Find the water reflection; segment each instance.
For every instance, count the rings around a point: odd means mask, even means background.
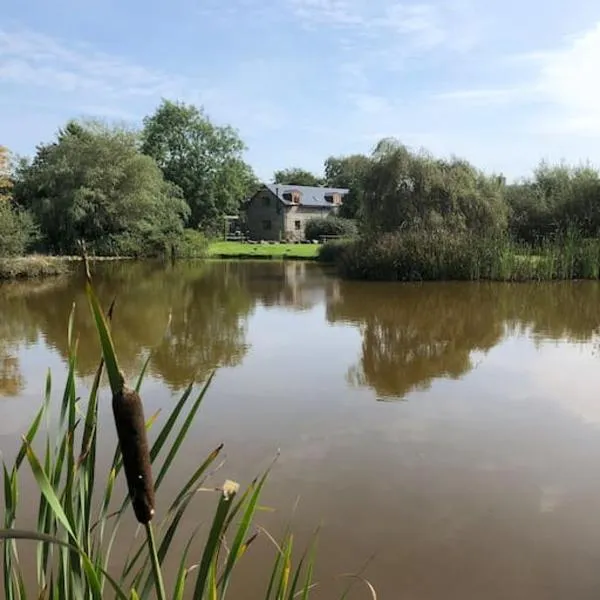
[[[435,378],[460,378],[472,369],[480,353],[486,353],[510,333],[524,334],[539,340],[554,339],[588,341],[597,335],[600,324],[600,285],[594,282],[538,284],[386,284],[342,282],[317,265],[304,262],[189,262],[166,266],[152,263],[102,264],[94,269],[98,294],[105,305],[117,297],[113,331],[121,362],[128,376],[136,375],[149,351],[153,353],[150,372],[175,390],[187,385],[192,378],[203,379],[213,367],[239,365],[249,349],[247,330],[249,317],[257,307],[302,311],[325,308],[327,321],[332,325],[343,324],[358,328],[362,340],[358,362],[350,366],[346,377],[352,385],[368,387],[384,398],[402,398],[412,391],[427,388]],[[88,378],[95,370],[99,352],[79,274],[48,282],[3,285],[0,290],[0,396],[18,396],[26,382],[19,361],[21,348],[34,346],[41,339],[64,359],[67,355],[66,323],[72,306],[75,302],[75,330],[79,333],[78,374]],[[310,362],[311,349],[297,349]],[[335,335],[331,328],[321,329],[318,335]]]
[[[148,353],[153,352],[149,371],[175,389],[184,388],[192,379],[201,380],[215,367],[238,365],[248,349],[246,334],[248,316],[257,304],[268,307],[283,306],[297,310],[306,310],[325,300],[325,295],[338,284],[322,272],[302,263],[278,263],[192,262],[169,265],[145,263],[101,264],[94,267],[94,279],[98,295],[106,307],[116,297],[113,333],[121,364],[127,376],[132,377],[138,372]],[[63,358],[67,357],[67,323],[71,307],[75,305],[74,328],[79,337],[77,373],[81,377],[90,377],[96,369],[99,351],[82,284],[81,272],[68,277],[42,283],[33,282],[2,285],[0,292],[0,395],[17,396],[25,385],[19,362],[19,349],[36,343],[39,337]]]
[[[355,385],[370,386],[381,396],[402,398],[411,391],[428,387],[435,378],[457,378],[463,376],[473,368],[475,352],[487,352],[501,341],[508,331],[524,333],[543,339],[587,341],[597,334],[600,323],[600,287],[597,283],[511,284],[359,284],[342,282],[338,299],[328,302],[327,317],[333,323],[344,322],[359,326],[362,333],[362,348],[360,361],[349,369],[348,380]]]

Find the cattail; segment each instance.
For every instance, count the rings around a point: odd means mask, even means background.
[[[143,405],[139,394],[123,385],[117,393],[113,395],[112,406],[123,462],[130,497],[137,520],[142,524],[146,524],[150,522],[154,514],[155,495],[145,423]]]

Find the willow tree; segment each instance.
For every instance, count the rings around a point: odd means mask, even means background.
[[[389,231],[417,227],[442,227],[459,231],[469,230],[484,233],[506,229],[508,210],[503,197],[504,181],[501,177],[487,176],[464,160],[456,159],[438,159],[425,152],[414,153],[394,139],[384,139],[377,145],[364,181],[363,208],[365,223],[370,230]]]

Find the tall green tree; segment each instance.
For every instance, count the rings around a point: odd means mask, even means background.
[[[35,236],[35,227],[30,214],[16,206],[13,196],[13,189],[14,183],[11,171],[11,155],[7,147],[0,146],[0,257],[24,254]]]
[[[17,203],[31,212],[38,222],[47,250],[59,253],[75,252],[77,240],[84,239],[95,252],[106,254],[155,254],[165,252],[182,233],[184,220],[190,212],[178,188],[164,179],[161,171],[153,160],[139,152],[137,134],[120,129],[108,127],[98,122],[71,122],[58,133],[56,141],[39,147],[33,161],[21,163],[17,169],[14,192]]]
[[[359,216],[364,189],[366,176],[369,171],[371,164],[370,157],[360,154],[336,157],[332,156],[325,160],[325,174],[326,184],[331,187],[350,189],[343,202],[339,215],[348,218],[355,218]]]
[[[484,174],[465,161],[455,158],[448,160],[435,158],[425,153],[414,154],[395,139],[384,139],[378,145],[373,154],[370,168],[366,176],[363,208],[365,225],[373,231],[392,231],[415,227],[431,227],[451,229],[455,231],[469,230],[487,234],[506,229],[508,209],[503,196],[504,184],[503,178]]]
[[[296,167],[275,171],[273,179],[275,183],[287,185],[310,186],[317,187],[324,184],[324,180],[313,173],[304,169]]]
[[[212,230],[222,230],[222,216],[228,214],[237,214],[241,202],[248,197],[256,187],[256,178],[250,166],[243,160],[244,144],[235,130],[228,126],[216,126],[202,110],[192,105],[164,100],[154,114],[145,118],[142,134],[142,152],[154,159],[164,174],[165,179],[175,184],[182,190],[184,198],[190,208],[188,226]]]

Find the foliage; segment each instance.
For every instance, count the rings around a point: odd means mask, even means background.
[[[366,176],[371,166],[371,161],[368,156],[359,154],[336,157],[329,157],[325,162],[325,176],[327,186],[338,188],[344,188],[349,189],[349,193],[345,196],[344,201],[340,209],[340,216],[348,218],[355,218],[359,216],[364,192]]]
[[[11,200],[0,200],[0,257],[15,256],[24,254],[35,238],[37,230],[29,213],[16,207]]]
[[[273,178],[274,183],[292,185],[317,187],[324,185],[324,180],[313,173],[304,169],[296,167],[275,171]]]
[[[323,244],[319,247],[318,258],[319,261],[325,263],[336,263],[339,261],[345,250],[352,242],[348,240],[332,240]]]
[[[366,177],[363,210],[363,216],[366,227],[371,231],[383,231],[427,227],[439,228],[441,225],[456,232],[471,231],[490,234],[504,229],[507,221],[507,208],[502,196],[503,180],[497,177],[488,177],[463,160],[455,159],[448,160],[436,159],[424,153],[414,154],[395,140],[382,140],[375,149],[372,159],[372,165]]]
[[[10,171],[10,154],[8,149],[0,144],[0,202],[10,199],[13,183]]]
[[[534,248],[517,244],[504,234],[490,235],[485,236],[470,232],[457,233],[442,229],[411,230],[387,233],[376,237],[365,237],[344,247],[338,254],[337,263],[343,276],[353,279],[408,281],[446,280],[489,280],[512,281],[565,279],[598,279],[600,275],[600,239],[584,239],[573,229],[565,235]]]
[[[597,236],[600,231],[600,173],[589,167],[571,167],[564,165],[552,166],[542,162],[534,173],[534,178],[508,187],[506,191],[506,198],[511,210],[509,226],[511,232],[517,239],[530,243],[537,242],[564,233],[570,228],[575,228],[584,236]]]
[[[39,278],[64,274],[69,270],[69,266],[66,260],[60,258],[32,255],[31,256],[12,258],[0,258],[0,280],[27,279]]]
[[[181,258],[202,258],[206,256],[208,252],[209,242],[205,235],[199,231],[191,229],[185,229],[182,236],[177,241],[173,249],[174,257]]]
[[[310,219],[305,226],[305,235],[308,240],[319,240],[324,236],[354,237],[357,233],[356,223],[352,220],[339,217],[334,215],[329,215],[331,216]]]
[[[260,532],[253,527],[259,498],[268,475],[269,469],[242,491],[237,483],[226,480],[223,485],[211,486],[216,497],[215,512],[199,556],[194,560],[190,557],[199,528],[184,533],[181,526],[199,489],[209,489],[210,470],[220,456],[223,446],[217,447],[199,464],[166,510],[161,511],[162,521],[158,526],[153,523],[153,510],[142,518],[147,537],[126,558],[120,574],[112,573],[111,550],[126,541],[119,535],[122,522],[136,496],[117,497],[117,484],[124,464],[128,466],[132,448],[124,437],[128,432],[122,429],[123,412],[115,409],[115,424],[120,431],[120,443],[115,450],[112,462],[103,481],[97,459],[98,444],[102,443],[98,426],[99,390],[102,374],[106,370],[115,401],[120,403],[124,384],[111,334],[112,305],[105,315],[88,278],[86,292],[102,351],[87,403],[80,415],[75,383],[77,344],[71,316],[68,331],[68,374],[61,402],[56,435],[46,434],[41,458],[34,447],[52,406],[52,378],[47,374],[45,400],[26,434],[13,465],[3,462],[4,492],[4,522],[0,537],[3,541],[3,592],[7,600],[27,598],[27,573],[21,561],[18,540],[37,543],[35,578],[38,588],[31,597],[99,599],[109,594],[123,600],[148,597],[154,588],[158,600],[166,600],[167,594],[163,574],[164,564],[174,552],[176,538],[185,544],[183,553],[179,552],[173,586],[168,597],[179,600],[192,590],[194,598],[224,599],[239,563]],[[148,448],[139,446],[154,473],[153,493],[159,490],[180,450],[210,384],[212,376],[196,395],[191,383]],[[307,598],[313,586],[314,546],[296,562],[293,555],[293,536],[288,531],[275,549],[272,574],[264,599]],[[16,528],[22,502],[19,487],[23,466],[28,463],[39,492],[37,531],[24,531]],[[133,389],[126,392],[139,398],[147,362]],[[146,428],[151,430],[156,420],[156,415],[146,422]],[[139,401],[136,410],[142,411]]]
[[[257,182],[251,167],[241,158],[245,147],[237,132],[229,126],[221,127],[212,123],[202,110],[192,105],[164,100],[154,114],[145,118],[142,134],[142,152],[156,160],[166,179],[179,187],[190,209],[187,225],[192,228],[201,228],[208,232],[222,231],[222,216],[238,213],[240,202],[257,189]]]
[[[161,172],[151,158],[138,153],[136,136],[132,133],[93,122],[71,122],[59,132],[56,142],[40,146],[32,163],[21,163],[17,169],[15,189],[15,198],[19,205],[31,211],[38,222],[48,251],[59,253],[74,253],[78,239],[86,240],[90,250],[101,254],[152,255],[164,252],[183,230],[183,221],[188,211],[178,189],[164,180]]]

